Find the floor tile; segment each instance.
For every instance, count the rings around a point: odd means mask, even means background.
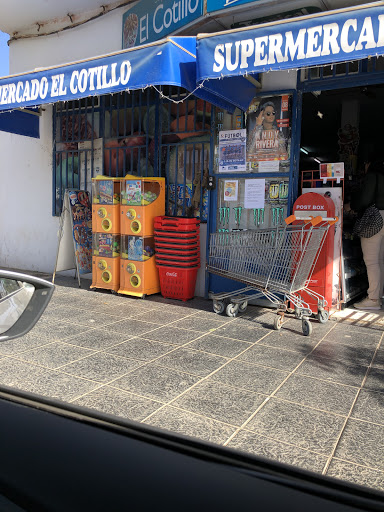
[[[340,324],[338,323],[326,336],[326,341],[333,341],[348,345],[365,347],[363,346],[376,347],[380,339],[382,333],[378,331],[366,329],[358,328],[356,326],[350,325]]]
[[[48,345],[25,352],[19,355],[19,358],[37,364],[54,369],[83,357],[90,355],[92,351],[59,342],[55,342]]]
[[[201,332],[193,331],[182,329],[177,328],[173,326],[164,326],[150,332],[143,333],[142,337],[150,340],[157,341],[179,345],[189,342],[201,336],[202,334]]]
[[[380,392],[384,393],[384,369],[375,368],[371,368],[368,374],[367,380],[366,381],[364,385],[364,389],[374,391]]]
[[[246,428],[279,441],[295,445],[303,449],[314,451],[326,455],[330,455],[344,423],[344,418],[332,414],[321,412],[299,405],[280,401],[273,397],[256,415],[247,425]]]
[[[149,362],[165,354],[170,351],[175,350],[175,346],[170,344],[166,344],[159,342],[147,340],[139,337],[134,337],[127,341],[107,349],[108,353],[121,356],[123,357],[132,358]]]
[[[176,400],[173,404],[177,407],[233,425],[240,426],[252,415],[265,399],[266,397],[262,395],[230,387],[211,380],[205,380]]]
[[[384,455],[383,432],[383,426],[354,419],[349,419],[346,426],[337,449],[334,456],[344,460],[384,471]]]
[[[355,484],[374,489],[384,492],[384,472],[378,471],[362,466],[338,460],[339,459],[334,458],[331,463],[326,474],[328,476],[353,483]]]
[[[115,381],[112,386],[122,389],[127,390],[133,393],[156,400],[167,402],[173,399],[185,391],[190,387],[200,380],[200,377],[195,376],[151,364],[149,364],[131,372],[127,375]]]
[[[345,345],[339,342],[324,340],[320,342],[320,343],[311,354],[311,358],[318,359],[329,358],[333,360],[342,360],[348,365],[358,365],[367,366],[371,363],[374,353],[374,347],[365,347],[349,345]]]
[[[103,350],[123,342],[131,338],[131,336],[126,334],[122,334],[112,331],[107,328],[103,328],[99,329],[91,329],[84,333],[78,334],[65,339],[65,343],[95,350]]]
[[[107,314],[120,317],[121,319],[125,318],[136,317],[145,313],[149,313],[149,311],[154,311],[154,307],[149,303],[145,301],[140,301],[127,299],[127,303],[120,303],[117,305],[112,305],[108,304],[103,307],[103,311]]]
[[[321,358],[320,357],[312,358],[310,354],[307,358],[296,372],[295,374],[304,375],[342,384],[358,387],[360,387],[367,371],[367,367],[359,365],[350,365],[343,361],[331,360],[333,359],[327,357]]]
[[[264,336],[270,331],[262,327],[258,326],[251,322],[245,321],[241,321],[241,319],[235,319],[235,321],[229,323],[222,326],[215,330],[214,334],[221,336],[248,342],[254,343]]]
[[[358,388],[343,386],[339,384],[335,384],[320,380],[298,375],[292,375],[282,386],[277,392],[275,396],[278,398],[308,406],[337,414],[348,415],[354,400],[358,392]]]
[[[99,328],[106,325],[111,324],[117,321],[116,317],[108,314],[104,312],[96,311],[91,306],[89,310],[77,308],[71,308],[67,311],[65,316],[59,320],[72,323],[79,325],[87,326],[93,328]]]
[[[30,332],[31,336],[36,337],[45,337],[52,341],[59,341],[69,337],[73,335],[87,332],[89,328],[85,326],[78,325],[65,322],[52,322],[46,323],[39,321],[36,325]]]
[[[373,367],[378,368],[384,370],[384,348],[383,343],[380,349],[378,350],[372,363],[372,365]]]
[[[225,323],[219,320],[203,318],[198,316],[191,316],[182,319],[174,323],[175,327],[177,327],[196,331],[205,332],[215,331],[215,330],[220,327]]]
[[[172,352],[159,358],[156,362],[157,365],[169,367],[182,371],[204,377],[208,375],[213,371],[217,369],[228,361],[228,359],[222,357],[204,353],[187,349],[188,348],[180,348]]]
[[[250,349],[238,356],[238,360],[270,367],[282,370],[289,371],[294,370],[299,363],[303,360],[304,356],[299,353],[282,349],[269,347],[258,344],[248,348]]]
[[[314,472],[321,472],[327,461],[327,457],[284,443],[247,431],[241,430],[234,437],[227,446],[234,449],[243,451],[272,460],[287,464]]]
[[[137,336],[148,332],[158,327],[158,325],[152,323],[136,320],[136,318],[130,318],[132,319],[118,320],[107,327],[111,331],[120,333],[129,336]]]
[[[196,312],[193,313],[193,318],[198,318],[206,320],[213,320],[215,324],[218,323],[224,324],[229,322],[233,322],[234,318],[229,317],[226,315],[219,315],[213,312],[212,307],[212,303],[211,301],[211,306],[209,310],[208,311],[204,311],[200,310]]]
[[[129,359],[101,352],[89,356],[78,361],[60,367],[60,371],[98,382],[103,383],[107,383],[139,367],[143,362],[133,359]]]
[[[221,444],[235,431],[235,427],[229,426],[215,420],[201,416],[169,406],[167,406],[157,412],[148,419],[145,423],[180,434],[201,439],[205,441]]]
[[[364,420],[369,422],[378,423],[384,425],[384,393],[369,391],[362,389],[359,394],[356,402],[353,408],[351,416],[354,418]]]
[[[250,343],[236,340],[219,336],[215,336],[214,334],[205,334],[205,335],[187,345],[189,348],[202,351],[207,352],[225,357],[231,358],[236,356],[246,349],[250,347]]]
[[[177,322],[191,314],[190,310],[185,309],[181,309],[180,312],[169,312],[163,309],[156,308],[141,313],[136,316],[137,320],[140,320],[157,324],[164,325],[172,322],[177,328]]]
[[[304,356],[311,352],[315,346],[315,345],[319,343],[319,339],[308,336],[303,336],[297,333],[283,328],[278,331],[273,331],[260,342],[264,345],[275,348],[280,348],[299,353]]]
[[[14,339],[9,341],[5,341],[0,343],[0,355],[11,355],[21,353],[28,350],[49,344],[52,342],[46,337],[32,336],[25,335],[20,338]]]
[[[136,421],[141,421],[160,407],[160,403],[120,390],[115,389],[107,386],[103,386],[73,401],[75,405],[82,406],[116,416]]]
[[[46,372],[39,374],[30,385],[28,391],[48,397],[65,401],[70,401],[96,388],[99,384],[81,379],[74,376],[68,375],[55,371],[46,371]]]
[[[0,383],[4,385],[24,390],[30,390],[31,385],[39,375],[46,373],[46,369],[15,359],[6,357],[0,359]]]
[[[284,380],[289,374],[289,373],[273,369],[238,361],[237,360],[230,362],[209,378],[211,379],[235,387],[243,388],[253,392],[268,394],[272,393]]]

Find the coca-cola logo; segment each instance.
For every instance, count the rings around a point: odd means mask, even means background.
[[[166,272],[166,276],[171,277],[177,277],[177,272]]]

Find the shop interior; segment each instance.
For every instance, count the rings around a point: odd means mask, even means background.
[[[325,188],[334,187],[342,189],[336,195],[342,196],[342,214],[341,235],[342,253],[340,273],[343,277],[341,283],[340,298],[348,307],[365,295],[368,285],[366,270],[361,252],[360,239],[352,234],[356,213],[350,210],[349,203],[354,193],[360,189],[365,174],[365,163],[369,161],[371,153],[382,144],[382,112],[380,108],[384,99],[384,85],[370,85],[343,89],[308,92],[303,97],[300,155],[300,191],[310,188]],[[344,162],[345,178],[338,183],[336,179],[325,182],[320,179],[319,171],[320,163],[330,163],[333,162]]]

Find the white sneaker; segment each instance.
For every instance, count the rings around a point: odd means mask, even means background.
[[[354,308],[361,310],[380,310],[381,308],[381,304],[379,300],[373,300],[367,297],[368,298],[366,298],[359,302],[354,304]]]

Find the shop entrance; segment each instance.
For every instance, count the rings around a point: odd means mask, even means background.
[[[349,306],[365,295],[368,287],[367,276],[359,238],[352,235],[356,214],[349,209],[349,204],[353,195],[361,190],[365,172],[365,163],[369,161],[372,153],[382,146],[384,156],[382,110],[380,106],[384,100],[384,84],[378,85],[362,85],[357,87],[327,90],[315,90],[303,93],[300,153],[300,166],[299,193],[304,193],[309,188],[328,189],[333,186],[340,189],[334,196],[342,198],[342,220],[341,229],[342,259],[340,263],[341,285],[338,296]],[[339,184],[335,180],[324,182],[320,180],[319,163],[344,162],[345,177]]]

